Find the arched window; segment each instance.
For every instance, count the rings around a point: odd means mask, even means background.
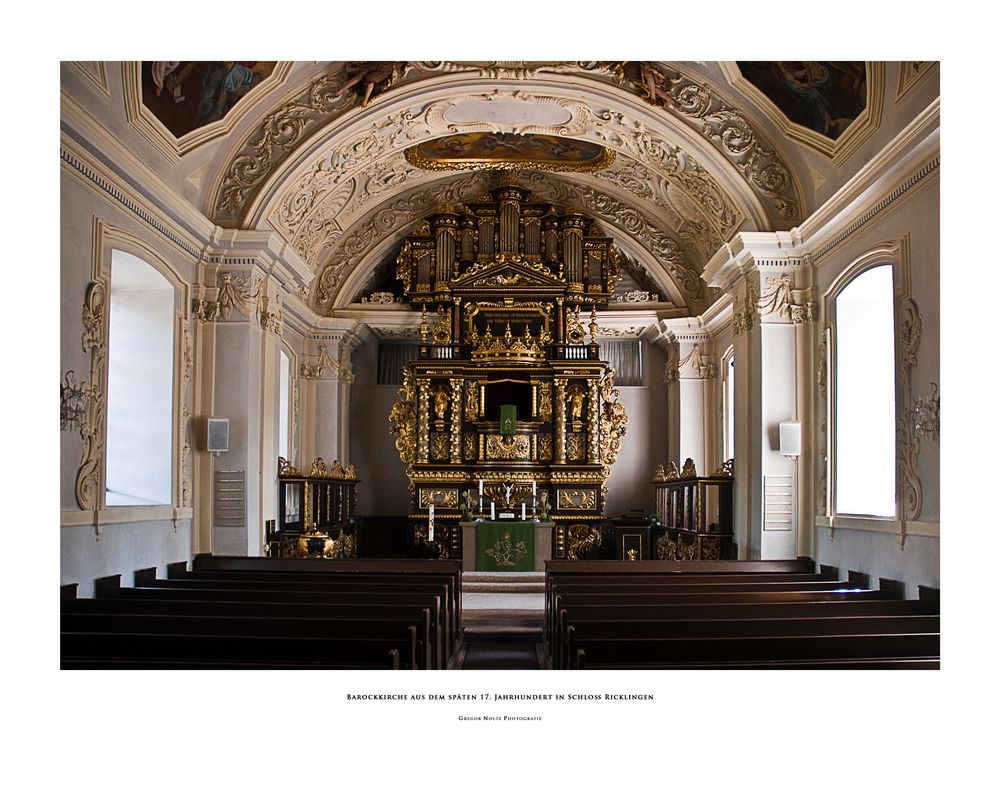
[[[735,355],[731,347],[723,358],[724,375],[723,384],[723,462],[735,458]]]
[[[111,262],[110,300],[108,346],[108,392],[107,415],[106,506],[172,505],[174,319],[174,288],[152,265],[129,253],[113,250]]]
[[[291,377],[289,356],[281,349],[279,357],[279,417],[278,456],[290,460],[289,424],[290,418],[290,387]]]
[[[892,265],[883,264],[866,269],[853,277],[837,293],[833,309],[834,429],[834,512],[838,514],[896,517],[896,443],[894,298]]]

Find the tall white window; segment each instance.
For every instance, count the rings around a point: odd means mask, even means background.
[[[115,249],[112,254],[109,323],[106,486],[106,506],[167,505],[172,504],[172,449],[174,333],[174,289],[155,268],[136,256]]]
[[[895,470],[896,434],[893,275],[890,264],[870,268],[851,280],[839,293],[835,302],[835,483],[835,513],[892,517],[896,514]]]
[[[724,359],[726,371],[725,385],[724,414],[725,431],[724,440],[724,460],[735,459],[735,356],[730,353]]]
[[[279,421],[278,454],[281,458],[289,459],[289,418],[290,368],[290,361],[288,355],[282,350],[279,357]]]

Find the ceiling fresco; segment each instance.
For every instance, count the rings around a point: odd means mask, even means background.
[[[420,168],[434,170],[535,168],[553,171],[575,171],[596,172],[612,164],[616,154],[597,144],[562,137],[537,134],[474,132],[444,137],[420,144],[405,151],[406,161]]]
[[[750,62],[738,61],[737,65],[744,77],[764,94],[791,121],[836,140],[865,109],[867,90],[865,61],[792,61]]]
[[[271,75],[277,62],[271,61],[142,61],[142,102],[175,137],[179,138],[199,128],[222,119],[240,99]]]

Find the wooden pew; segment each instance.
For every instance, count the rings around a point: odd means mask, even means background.
[[[456,642],[461,636],[462,561],[457,559],[432,560],[414,559],[273,559],[258,557],[216,556],[208,554],[198,554],[193,558],[191,574],[199,572],[228,572],[235,573],[258,572],[273,574],[361,576],[372,575],[388,575],[398,579],[420,576],[444,577],[449,583],[449,603],[446,611],[451,622],[451,636]],[[186,564],[182,562],[168,566],[168,578],[177,573],[187,573]]]
[[[162,586],[135,588],[122,587],[116,588],[105,585],[99,591],[99,599],[143,599],[151,601],[190,601],[263,603],[273,606],[289,604],[324,606],[350,606],[356,609],[363,609],[367,607],[408,605],[413,608],[429,608],[431,616],[433,651],[442,654],[440,661],[446,663],[456,645],[450,637],[448,620],[444,614],[440,595],[433,592],[385,593],[356,592],[346,593],[319,591],[236,589],[203,588],[199,589],[177,588]]]
[[[451,653],[457,642],[454,619],[450,610],[454,607],[447,582],[431,576],[419,581],[397,581],[379,576],[364,579],[359,582],[342,582],[338,576],[317,580],[298,580],[296,576],[290,575],[271,580],[268,576],[256,581],[253,576],[191,579],[186,578],[148,579],[141,582],[141,588],[176,590],[194,589],[225,592],[236,591],[240,592],[257,591],[277,597],[292,592],[324,593],[348,598],[354,595],[373,594],[395,597],[401,602],[424,604],[429,595],[440,596],[442,630],[446,632],[447,656]]]
[[[698,638],[621,639],[591,640],[585,648],[578,648],[574,654],[574,668],[579,669],[649,669],[672,665],[740,663],[765,663],[807,661],[827,661],[865,659],[932,659],[940,657],[940,636],[935,633],[895,633],[891,634],[826,635]]]
[[[444,669],[447,663],[440,631],[433,625],[431,607],[314,604],[266,602],[173,600],[167,594],[158,591],[153,593],[154,599],[145,596],[112,598],[63,600],[61,604],[62,619],[77,615],[104,615],[108,617],[133,616],[172,618],[213,617],[234,620],[265,620],[270,623],[276,620],[304,620],[334,624],[341,622],[374,623],[379,624],[391,622],[403,629],[412,624],[417,627],[418,663],[424,669]]]
[[[222,635],[215,633],[190,633],[62,632],[60,636],[62,668],[92,668],[114,666],[129,668],[135,663],[146,667],[231,668],[263,665],[270,668],[349,669],[366,668],[416,668],[416,664],[399,654],[415,652],[416,627],[411,627],[406,636],[389,640],[378,637],[311,637]]]
[[[413,663],[415,669],[433,669],[429,635],[429,618],[422,624],[396,619],[374,620],[370,618],[330,619],[283,617],[192,615],[145,614],[133,612],[63,612],[61,618],[61,631],[66,632],[123,633],[160,633],[288,637],[301,638],[383,638],[388,641],[397,639],[412,627],[415,631],[413,652],[401,653],[403,664]]]
[[[586,651],[592,642],[622,639],[661,639],[774,637],[820,635],[919,633],[940,633],[940,617],[936,615],[896,616],[861,615],[855,616],[749,619],[651,620],[578,621],[567,625],[565,631],[565,647],[558,652],[555,668],[563,669],[570,668],[572,661],[571,655],[581,649]]]
[[[808,584],[792,583],[763,583],[699,584],[680,586],[663,585],[654,587],[640,587],[631,589],[582,587],[574,587],[564,590],[559,586],[554,586],[548,605],[546,621],[546,642],[550,652],[556,652],[560,644],[559,622],[561,609],[568,606],[623,605],[650,606],[660,604],[714,604],[760,602],[804,602],[813,601],[846,602],[887,598],[887,592],[895,593],[895,589],[866,590],[842,583],[816,582]]]

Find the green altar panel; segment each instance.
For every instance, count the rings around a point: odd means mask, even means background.
[[[476,534],[476,571],[533,571],[535,562],[534,551],[535,527],[532,522],[508,522],[477,523]]]
[[[517,428],[517,405],[501,405],[500,410],[500,431],[501,435],[514,435]]]

